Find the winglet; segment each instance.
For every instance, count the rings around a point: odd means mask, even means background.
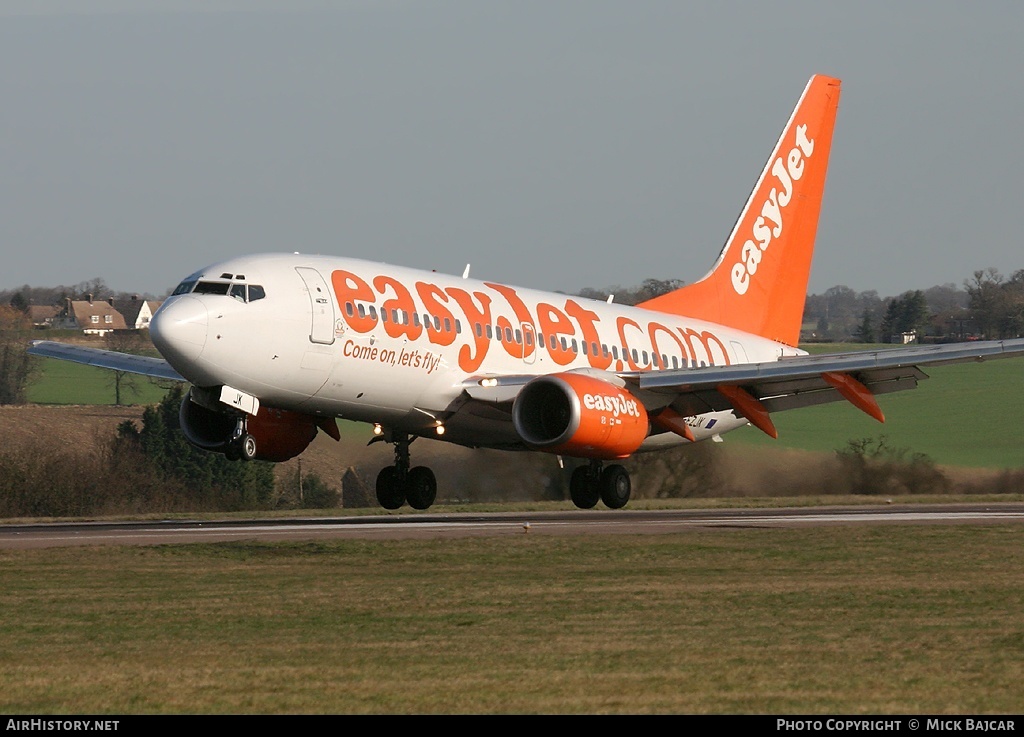
[[[838,79],[817,75],[810,79],[711,272],[698,282],[640,304],[644,308],[716,322],[795,346],[798,341],[841,85]]]

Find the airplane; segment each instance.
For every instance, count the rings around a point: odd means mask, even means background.
[[[290,253],[243,256],[208,266],[184,278],[152,319],[149,333],[163,359],[134,356],[46,341],[34,341],[29,353],[190,383],[180,409],[180,426],[190,443],[233,459],[283,461],[299,455],[321,431],[339,441],[338,417],[370,424],[375,441],[394,445],[395,461],[376,476],[376,499],[384,509],[427,509],[436,501],[437,481],[429,467],[411,465],[410,443],[426,437],[469,447],[541,452],[585,461],[570,476],[570,497],[578,508],[624,508],[632,493],[631,477],[621,461],[634,454],[714,439],[749,424],[776,438],[773,412],[844,400],[878,420],[885,421],[875,396],[916,387],[926,366],[1024,355],[1024,339],[934,345],[812,356],[797,347],[841,86],[839,79],[817,74],[809,80],[710,272],[700,280],[632,307],[472,279],[404,268],[360,259]]]

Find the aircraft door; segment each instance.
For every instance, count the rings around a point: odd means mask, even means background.
[[[532,323],[522,322],[521,327],[523,342],[522,347],[525,364],[532,364],[536,361],[536,357],[538,352],[537,337]]]
[[[328,345],[333,344],[335,337],[335,313],[331,293],[327,284],[323,277],[316,269],[308,267],[295,267],[305,285],[310,299],[311,314],[310,342]]]

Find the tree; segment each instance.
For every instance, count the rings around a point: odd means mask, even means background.
[[[1024,332],[1024,270],[1017,270],[1002,286],[997,322],[1000,338],[1012,338],[1021,336]]]
[[[862,343],[873,343],[878,342],[872,317],[871,310],[864,310],[861,321],[855,333],[855,337]]]
[[[926,300],[923,292],[919,290],[906,292],[898,297],[891,299],[887,306],[885,315],[882,321],[880,331],[883,342],[890,342],[892,336],[909,333],[923,334],[928,323],[929,314]]]
[[[158,406],[148,407],[143,414],[141,431],[132,422],[122,423],[118,430],[121,442],[134,443],[154,466],[161,478],[179,480],[188,491],[194,508],[225,511],[270,507],[274,488],[273,464],[257,461],[250,462],[228,461],[224,455],[201,450],[189,444],[180,430],[178,415],[183,396],[181,384],[175,384]]]
[[[993,268],[982,271],[975,271],[972,280],[965,281],[965,289],[968,293],[971,316],[981,336],[987,339],[995,337],[998,333],[998,326],[1003,278],[999,271]]]
[[[123,353],[134,354],[141,354],[145,347],[145,342],[137,330],[115,330],[105,335],[105,342],[107,350]],[[139,392],[137,375],[122,370],[111,370],[111,378],[115,391],[115,406],[122,406],[122,392],[135,395]]]
[[[23,313],[28,314],[29,308],[29,299],[26,297],[24,289],[14,294],[9,303],[11,307]]]
[[[26,350],[31,326],[28,317],[22,312],[8,305],[0,305],[0,404],[19,404],[25,402],[25,395],[33,367],[32,360]]]

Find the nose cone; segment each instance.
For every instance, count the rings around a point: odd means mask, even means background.
[[[150,333],[152,341],[163,357],[182,375],[189,379],[189,366],[197,360],[205,347],[208,331],[208,314],[206,306],[198,299],[190,296],[181,296],[166,304],[155,314],[150,324]]]

